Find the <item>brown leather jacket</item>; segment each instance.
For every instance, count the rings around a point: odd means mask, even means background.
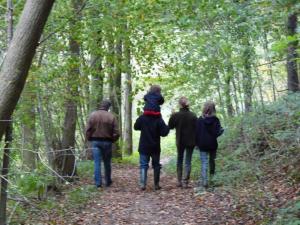
[[[119,137],[119,133],[118,124],[117,120],[113,114],[107,111],[103,110],[99,110],[92,112],[87,122],[86,135],[87,140],[91,141],[94,140],[103,140],[116,141]]]

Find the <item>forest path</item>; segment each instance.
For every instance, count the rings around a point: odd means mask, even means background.
[[[224,192],[207,193],[201,196],[195,196],[193,188],[196,184],[192,182],[189,189],[183,189],[176,187],[176,178],[167,174],[162,171],[160,185],[162,189],[158,191],[154,191],[153,186],[153,173],[151,168],[149,170],[147,191],[140,191],[138,186],[139,172],[138,166],[126,165],[113,165],[113,183],[111,187],[105,188],[79,212],[74,217],[70,217],[70,224],[97,224],[110,225],[127,224],[134,225],[139,224],[143,225],[158,224],[186,225],[201,224],[238,224],[230,212],[233,204],[232,197],[228,194]]]

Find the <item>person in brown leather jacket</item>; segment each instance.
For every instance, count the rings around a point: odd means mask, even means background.
[[[92,112],[87,122],[86,135],[87,140],[91,141],[94,163],[94,177],[95,183],[97,187],[102,187],[101,164],[103,159],[104,164],[105,176],[105,184],[107,187],[111,185],[112,182],[111,177],[111,169],[112,147],[112,143],[116,141],[119,137],[119,132],[117,119],[115,117],[112,113],[108,111],[112,103],[108,100],[105,100],[101,102],[99,110]]]

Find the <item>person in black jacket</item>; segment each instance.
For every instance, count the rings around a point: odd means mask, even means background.
[[[191,167],[191,162],[194,146],[195,148],[195,140],[196,124],[197,118],[196,114],[189,110],[189,103],[187,97],[181,97],[179,100],[179,104],[180,108],[179,112],[174,113],[170,118],[168,124],[170,129],[176,129],[176,135],[177,157],[177,178],[178,182],[177,186],[182,188],[182,178],[183,166],[184,152],[185,154],[185,167],[184,180],[183,184],[185,188],[188,187],[188,182],[190,177]]]
[[[146,115],[142,114],[144,115],[139,116],[136,121],[134,125],[134,129],[141,131],[139,143],[139,148],[138,148],[140,156],[140,184],[141,190],[145,190],[147,181],[147,172],[149,165],[150,158],[152,158],[152,166],[154,170],[154,186],[155,190],[159,190],[160,188],[159,184],[161,164],[160,163],[160,154],[161,150],[160,143],[160,137],[168,136],[169,129],[160,115],[159,116],[151,115]]]
[[[224,131],[216,114],[215,104],[211,100],[205,103],[203,108],[202,115],[198,118],[196,126],[196,144],[200,151],[201,166],[201,170],[202,186],[207,189],[208,185],[208,179],[207,175],[208,163],[208,155],[209,157],[209,172],[212,177],[215,173],[215,161],[218,145],[217,139]]]

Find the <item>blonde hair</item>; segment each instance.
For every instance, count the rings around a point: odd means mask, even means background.
[[[206,117],[213,116],[216,114],[215,103],[212,101],[207,101],[204,105],[202,112],[202,116]]]

